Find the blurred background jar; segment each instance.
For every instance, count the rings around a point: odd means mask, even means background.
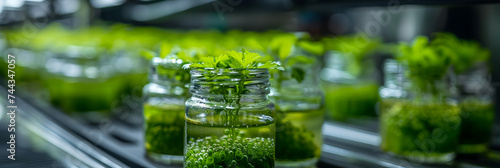
[[[456,75],[453,81],[454,90],[459,96],[462,124],[460,136],[460,143],[457,152],[465,154],[474,154],[485,153],[489,148],[489,143],[492,137],[492,129],[494,121],[494,106],[493,108],[494,87],[490,84],[491,78],[491,70],[488,62],[490,58],[490,51],[482,47],[481,44],[475,41],[462,39],[450,33],[436,33],[436,37],[431,44],[445,48],[449,48],[453,53],[451,60],[453,64],[452,69]]]
[[[186,111],[185,115],[186,123],[185,148],[185,159],[184,167],[275,167],[275,129],[276,117],[274,105],[268,98],[270,84],[269,83],[269,73],[268,69],[204,69],[198,68],[191,70],[191,77],[190,90],[192,97],[186,101]]]
[[[151,61],[151,67],[149,73],[149,83],[143,88],[144,129],[145,145],[147,156],[154,161],[165,164],[174,164],[181,165],[183,162],[184,138],[184,127],[185,101],[189,98],[188,83],[190,78],[189,71],[182,69],[182,65],[183,61],[173,56],[167,56],[166,58],[154,57]]]
[[[324,59],[324,67],[320,73],[322,81],[322,85],[325,90],[326,95],[325,99],[326,105],[326,117],[330,120],[346,122],[352,122],[358,119],[369,118],[373,118],[377,116],[375,108],[378,98],[378,94],[379,82],[377,80],[379,75],[376,69],[374,59],[374,50],[380,43],[378,39],[371,39],[362,34],[359,34],[350,36],[327,38],[324,39],[327,50]]]
[[[494,121],[494,105],[493,98],[495,90],[490,83],[491,77],[487,66],[483,64],[479,64],[462,73],[457,74],[457,88],[460,95],[460,104],[462,123],[460,135],[460,144],[457,152],[466,154],[483,153],[488,151],[492,133],[492,129]]]
[[[286,70],[282,71],[273,70],[270,98],[276,106],[277,119],[276,126],[276,167],[307,167],[315,165],[321,154],[321,149],[323,142],[322,130],[324,119],[324,93],[320,86],[320,80],[318,74],[320,67],[317,60],[318,56],[299,47],[296,47],[296,51],[282,63]]]
[[[381,148],[390,154],[407,159],[413,162],[420,163],[445,163],[454,159],[455,155],[455,151],[459,141],[460,126],[461,122],[460,115],[460,109],[456,101],[447,95],[447,91],[450,85],[445,79],[434,81],[425,81],[433,84],[434,89],[427,90],[423,90],[419,83],[415,81],[410,81],[405,75],[408,71],[406,67],[394,60],[387,60],[384,65],[384,86],[380,88],[381,103],[380,108],[381,113],[380,120],[380,124]]]
[[[108,60],[111,58],[107,56],[98,48],[78,46],[67,46],[58,51],[51,52],[45,63],[45,71],[43,77],[43,83],[49,94],[51,104],[65,112],[73,114],[77,114],[89,117],[104,116],[110,116],[113,102],[117,100],[125,85],[124,81],[117,78],[117,74],[112,62]]]

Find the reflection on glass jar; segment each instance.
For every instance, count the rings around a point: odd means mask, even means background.
[[[491,139],[493,123],[494,123],[494,108],[492,98],[494,94],[494,90],[490,83],[489,76],[485,64],[474,68],[464,73],[457,75],[457,88],[460,94],[460,104],[462,123],[460,135],[460,144],[458,150],[459,153],[471,154],[472,153],[482,153],[488,151],[489,143]]]
[[[435,94],[418,89],[415,89],[415,84],[409,81],[404,75],[405,70],[402,65],[393,60],[390,60],[385,63],[384,69],[385,73],[385,86],[380,88],[381,103],[380,134],[382,139],[381,146],[382,150],[407,159],[414,162],[425,163],[438,163],[449,162],[454,158],[459,136],[461,123],[459,106],[451,99],[444,94]],[[444,81],[432,81],[439,90],[444,93],[449,86]]]
[[[69,46],[63,54],[59,53],[51,53],[45,64],[45,72],[43,76],[43,82],[50,95],[50,101],[54,106],[59,108],[68,113],[81,112],[88,114],[104,114],[109,115],[114,102],[119,101],[118,97],[123,89],[123,81],[116,77],[115,70],[104,55],[95,48],[85,47]]]
[[[179,165],[183,163],[184,138],[184,129],[185,123],[184,119],[185,109],[185,102],[188,97],[187,83],[180,79],[183,78],[189,79],[189,71],[182,69],[182,60],[168,57],[164,58],[154,57],[151,62],[151,67],[149,75],[149,79],[150,83],[145,86],[143,90],[144,108],[144,114],[145,146],[148,157],[157,162],[165,164],[177,164]]]
[[[186,103],[186,133],[185,160],[184,167],[274,167],[275,149],[275,116],[274,105],[268,100],[269,88],[269,71],[265,69],[195,69],[191,71],[192,78],[190,89],[192,96]]]
[[[372,76],[376,76],[373,60],[369,60],[357,61],[353,54],[331,51],[326,53],[326,59],[325,68],[321,70],[320,74],[326,94],[325,100],[326,104],[326,117],[331,120],[340,121],[346,121],[350,119],[372,117],[376,117],[375,106],[378,101],[378,90],[379,86]]]

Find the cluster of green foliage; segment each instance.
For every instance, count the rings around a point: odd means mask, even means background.
[[[410,157],[423,156],[430,157],[434,155],[445,154],[454,152],[455,148],[458,143],[458,138],[460,131],[460,126],[461,122],[460,115],[460,110],[458,106],[439,104],[421,104],[410,101],[392,101],[384,103],[390,103],[391,107],[381,115],[381,136],[383,140],[381,146],[383,150],[393,152],[400,155]],[[446,137],[448,138],[437,139],[435,137]]]
[[[262,57],[260,54],[246,51],[244,48],[241,52],[235,51],[228,51],[224,54],[212,57],[212,56],[201,57],[198,61],[189,65],[190,68],[201,68],[222,69],[226,69],[230,68],[235,69],[248,69],[263,68],[274,69],[285,70],[277,62],[273,62],[269,61],[265,62],[259,62]]]
[[[431,45],[427,37],[419,36],[413,42],[411,46],[405,43],[401,43],[400,46],[401,55],[397,59],[407,67],[406,75],[413,83],[415,89],[425,92],[429,92],[436,96],[440,93],[436,82],[442,80],[446,74],[451,64],[451,58],[453,53],[450,48],[435,45]]]
[[[490,52],[486,49],[481,47],[480,44],[474,41],[471,41],[460,39],[452,34],[450,33],[437,33],[435,38],[433,39],[432,44],[433,45],[441,46],[445,47],[450,48],[453,53],[451,58],[453,66],[455,73],[459,74],[464,72],[474,66],[474,64],[487,61],[490,56]]]
[[[274,167],[274,155],[275,143],[273,139],[255,138],[246,138],[227,136],[222,136],[221,138],[213,137],[208,137],[196,140],[190,139],[186,147],[185,160],[185,167],[191,168],[192,167],[213,167],[220,168],[237,167],[252,168],[256,167],[263,168],[269,168]],[[229,133],[229,130],[224,131]]]
[[[300,127],[295,126],[291,121],[277,120],[276,125],[277,129],[276,138],[276,159],[282,161],[292,161],[303,160],[317,157],[320,153],[320,147],[314,142],[315,134],[304,126]]]
[[[179,138],[184,136],[184,128],[185,124],[184,119],[184,106],[176,106],[172,105],[164,106],[157,106],[149,104],[144,104],[145,128],[145,141],[146,151],[160,154],[177,155],[183,155],[184,146],[183,138]]]
[[[439,94],[439,90],[437,87],[435,82],[443,79],[452,65],[454,72],[461,73],[469,69],[476,63],[483,62],[489,58],[489,51],[480,47],[480,46],[477,42],[461,40],[451,34],[445,33],[438,33],[435,38],[431,41],[426,37],[420,36],[414,40],[412,46],[402,42],[399,47],[400,51],[400,55],[397,59],[405,65],[408,69],[406,76],[416,85],[416,89],[434,94],[435,95]]]

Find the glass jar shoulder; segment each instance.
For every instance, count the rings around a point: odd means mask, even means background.
[[[250,100],[243,100],[238,104],[235,103],[229,104],[223,101],[215,101],[208,99],[193,96],[186,101],[186,118],[190,120],[191,122],[203,125],[209,123],[214,126],[220,125],[221,126],[227,125],[227,121],[225,121],[230,119],[224,118],[230,113],[239,113],[234,117],[238,117],[240,122],[239,125],[243,126],[258,125],[265,124],[263,125],[274,123],[275,111],[275,107],[273,103],[269,100],[254,101]]]

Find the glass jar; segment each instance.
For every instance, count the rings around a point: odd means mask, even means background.
[[[489,75],[485,65],[481,64],[464,73],[457,75],[457,89],[460,95],[460,104],[462,124],[458,152],[466,154],[482,153],[487,151],[489,143],[491,139],[493,123],[494,123],[494,105],[492,97],[494,96],[494,88],[490,85],[491,78]]]
[[[394,60],[389,60],[384,64],[385,80],[385,86],[381,87],[380,92],[381,101],[380,134],[382,140],[381,145],[382,150],[394,155],[408,159],[411,161],[421,163],[445,163],[451,161],[454,157],[460,131],[460,110],[456,102],[448,97],[446,91],[448,87],[445,81],[431,81],[441,94],[432,94],[431,91],[427,91],[417,88],[415,83],[410,82],[404,75],[406,69]]]
[[[122,51],[118,51],[111,53],[113,54],[112,61],[118,72],[120,77],[124,81],[125,87],[123,92],[127,95],[132,96],[132,98],[142,98],[142,91],[144,87],[148,82],[148,68],[150,64],[150,60],[140,56],[136,53],[125,50],[120,50]]]
[[[151,61],[151,68],[149,74],[149,82],[143,89],[144,132],[146,155],[152,160],[164,164],[176,164],[181,165],[183,162],[183,156],[184,144],[183,140],[184,134],[184,118],[185,102],[189,96],[187,88],[188,84],[180,79],[184,78],[188,79],[189,71],[182,69],[182,60],[174,58],[164,58],[154,57]]]
[[[186,101],[186,112],[185,116],[186,120],[185,159],[184,167],[274,167],[275,155],[275,112],[274,105],[268,98],[269,90],[269,71],[266,69],[193,69],[191,72],[191,83],[190,90],[192,97]]]
[[[111,115],[112,106],[113,102],[118,101],[119,95],[123,89],[123,83],[120,79],[116,77],[116,71],[110,63],[107,57],[102,54],[98,49],[92,47],[68,46],[63,53],[50,53],[45,63],[45,72],[43,76],[43,82],[49,93],[51,103],[65,112],[74,114],[83,115],[82,117],[98,118],[103,116],[107,116]]]
[[[343,121],[347,121],[351,119],[368,118],[372,118],[376,116],[376,104],[378,101],[378,90],[379,86],[373,76],[377,76],[372,60],[363,61],[365,65],[358,65],[357,62],[352,54],[335,51],[328,51],[325,57],[325,68],[321,69],[320,76],[322,80],[322,85],[325,90],[326,95],[325,99],[326,105],[326,116],[328,120]]]
[[[315,72],[319,71],[319,66],[301,64],[300,67],[304,70],[305,78],[300,82],[291,78],[291,71],[280,71],[274,74],[272,82],[272,87],[270,97],[276,107],[277,120],[276,121],[276,167],[307,167],[314,166],[319,159],[321,154],[321,148],[323,141],[322,130],[324,119],[324,94],[319,84],[319,79]],[[280,81],[280,78],[289,79]]]

